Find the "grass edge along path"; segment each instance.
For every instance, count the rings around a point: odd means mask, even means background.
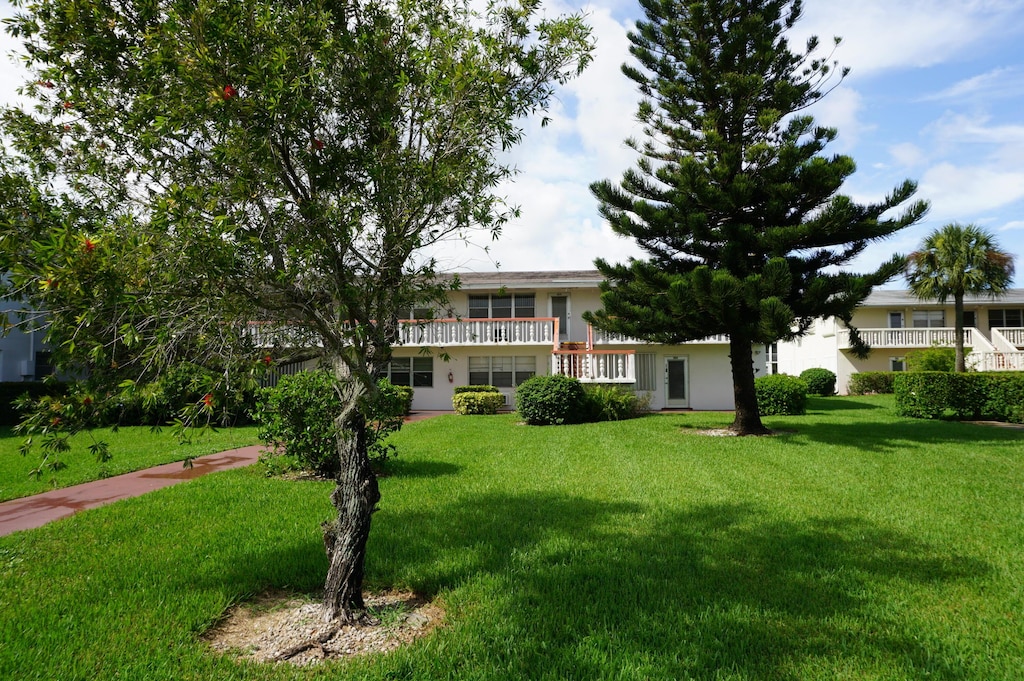
[[[269,588],[315,594],[327,569],[317,524],[330,514],[330,483],[267,479],[255,468],[219,473],[0,540],[0,679],[115,679],[709,679],[742,681],[858,678],[990,681],[1017,679],[1024,664],[1024,586],[1018,567],[1024,562],[1023,471],[1020,433],[956,423],[917,422],[895,417],[885,398],[813,400],[808,416],[767,418],[769,427],[792,433],[766,438],[709,438],[691,432],[728,424],[728,414],[659,415],[627,422],[544,428],[523,427],[512,417],[441,417],[408,426],[395,436],[400,453],[390,476],[381,480],[383,499],[371,533],[366,582],[370,589],[409,588],[444,601],[448,624],[414,645],[385,656],[297,669],[285,665],[260,667],[209,654],[198,637],[233,604]]]
[[[179,442],[170,427],[157,429],[147,426],[129,426],[113,430],[109,428],[97,429],[91,434],[81,433],[71,439],[71,451],[60,455],[60,460],[68,466],[60,471],[44,470],[41,477],[30,476],[31,471],[39,466],[41,458],[38,443],[27,456],[18,451],[25,438],[14,434],[9,427],[0,428],[0,502],[6,501],[102,479],[199,456],[221,452],[258,443],[255,426],[198,431],[185,443]],[[94,439],[109,442],[112,459],[104,464],[98,463],[87,448]]]

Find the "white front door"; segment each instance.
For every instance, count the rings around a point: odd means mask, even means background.
[[[667,357],[665,366],[666,388],[666,408],[689,408],[688,391],[688,357]]]

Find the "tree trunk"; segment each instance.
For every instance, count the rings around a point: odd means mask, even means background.
[[[735,414],[734,420],[730,427],[738,435],[764,435],[770,432],[762,423],[760,418],[755,390],[752,346],[751,341],[730,333],[730,357],[733,379]]]
[[[963,316],[964,304],[962,295],[954,295],[954,302],[955,347],[955,372],[966,372],[964,345],[964,337]]]
[[[365,608],[362,592],[366,547],[371,525],[371,516],[380,497],[377,481],[367,454],[367,435],[365,419],[357,404],[361,390],[353,386],[354,380],[349,378],[349,385],[343,391],[344,410],[335,421],[339,433],[337,445],[341,466],[331,500],[337,512],[336,521],[324,525],[324,540],[329,562],[329,567],[324,589],[324,616],[327,621],[339,620],[349,622],[359,618]]]

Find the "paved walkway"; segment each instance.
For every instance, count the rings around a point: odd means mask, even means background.
[[[256,462],[262,448],[261,444],[194,458],[192,469],[184,468],[180,461],[117,476],[0,503],[0,537],[17,531],[37,528],[47,523],[73,514],[81,510],[93,508],[169,486],[213,472],[246,466]]]
[[[180,461],[117,476],[0,503],[0,537],[18,531],[32,529],[83,510],[93,508],[169,486],[213,472],[246,466],[257,462],[262,445],[255,445],[195,458],[191,469],[185,468]],[[417,411],[408,416],[405,422],[412,422],[452,412],[438,411]]]

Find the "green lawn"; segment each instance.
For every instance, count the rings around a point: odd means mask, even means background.
[[[37,445],[27,456],[18,451],[25,438],[13,435],[10,428],[0,426],[0,502],[21,497],[167,463],[258,443],[255,427],[221,429],[211,432],[197,432],[189,443],[180,443],[168,427],[155,431],[148,427],[123,427],[114,432],[109,429],[98,429],[90,436],[84,432],[71,439],[72,450],[59,457],[68,467],[57,472],[46,470],[41,477],[30,476],[30,472],[37,468],[42,458]],[[93,439],[108,441],[113,458],[101,467],[87,448]]]
[[[385,656],[304,669],[239,663],[209,654],[197,637],[232,604],[269,587],[315,592],[327,570],[317,523],[329,514],[328,483],[267,479],[256,469],[228,471],[74,516],[49,526],[0,539],[0,678],[31,679],[622,679],[794,680],[859,679],[1020,680],[1024,658],[1024,433],[959,423],[915,421],[894,417],[888,397],[813,399],[808,416],[767,418],[770,427],[791,432],[771,438],[713,438],[692,431],[727,424],[728,414],[663,414],[628,422],[540,428],[518,425],[514,417],[442,417],[408,425],[396,437],[401,457],[382,483],[383,500],[374,520],[367,565],[369,588],[408,587],[443,599],[448,625],[406,649]]]

